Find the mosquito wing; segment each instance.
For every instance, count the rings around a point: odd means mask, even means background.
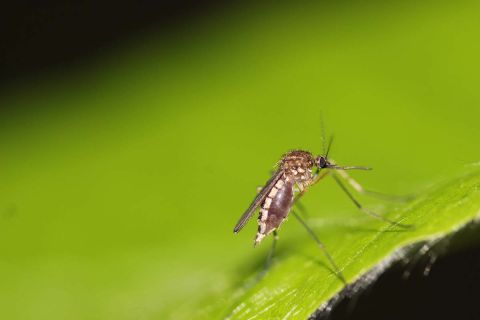
[[[250,218],[257,208],[265,199],[269,193],[272,188],[285,172],[281,169],[279,169],[267,182],[266,184],[258,194],[249,207],[241,217],[237,223],[234,229],[234,233],[239,232]]]

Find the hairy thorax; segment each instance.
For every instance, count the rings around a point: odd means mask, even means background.
[[[296,183],[300,185],[308,185],[312,178],[312,170],[315,164],[315,160],[311,153],[307,151],[298,150],[294,150],[289,152],[283,156],[280,165],[283,170],[284,170],[286,178],[291,179]]]

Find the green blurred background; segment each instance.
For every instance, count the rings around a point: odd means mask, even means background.
[[[263,261],[269,246],[265,244],[252,250],[255,222],[234,237],[232,228],[255,194],[256,187],[265,182],[273,165],[286,150],[300,148],[322,153],[320,114],[324,117],[327,132],[336,134],[331,156],[340,164],[371,165],[375,171],[354,174],[368,188],[395,194],[412,193],[452,176],[480,160],[479,140],[480,94],[480,5],[478,1],[368,2],[344,1],[336,3],[238,3],[204,11],[166,29],[148,27],[70,67],[46,68],[2,84],[0,99],[0,319],[190,319],[203,314],[196,311],[209,307],[209,299],[232,287]],[[349,200],[327,180],[308,193],[303,204],[325,225],[358,216]],[[282,239],[295,241],[299,225],[291,222],[282,233]]]

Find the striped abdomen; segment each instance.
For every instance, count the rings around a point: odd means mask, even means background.
[[[267,196],[262,204],[259,217],[259,226],[255,241],[257,245],[264,237],[272,232],[280,226],[287,216],[293,203],[293,190],[294,182],[290,179],[283,177],[278,180]]]

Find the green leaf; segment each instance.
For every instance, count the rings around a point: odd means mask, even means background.
[[[480,176],[478,172],[468,174],[436,188],[418,195],[414,201],[401,206],[388,208],[388,217],[404,223],[414,224],[414,230],[405,230],[373,220],[350,220],[322,227],[315,228],[341,268],[350,286],[361,280],[361,286],[366,286],[364,275],[369,274],[370,281],[396,260],[402,257],[401,250],[419,242],[432,242],[449,236],[474,220],[480,218]],[[252,277],[236,288],[222,293],[217,297],[220,301],[216,306],[200,313],[204,319],[225,317],[235,319],[305,319],[319,308],[323,307],[345,287],[336,275],[331,271],[331,266],[315,245],[304,235],[297,234],[298,238],[285,250],[263,278]],[[231,301],[220,297],[234,297]],[[262,270],[258,268],[257,274]]]

